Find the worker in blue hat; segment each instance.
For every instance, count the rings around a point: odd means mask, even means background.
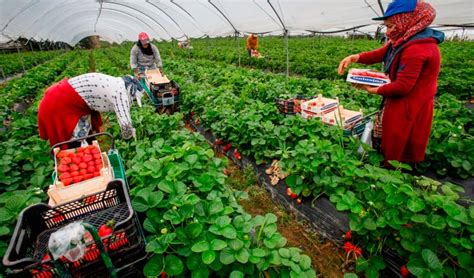
[[[384,165],[390,167],[388,161],[393,160],[414,164],[423,161],[431,129],[433,115],[434,99],[437,89],[437,81],[440,69],[440,52],[438,46],[444,39],[444,33],[428,28],[435,18],[436,13],[433,7],[426,2],[413,0],[394,0],[388,7],[383,16],[374,18],[374,20],[383,20],[384,24],[387,29],[386,34],[389,42],[381,48],[371,51],[348,56],[341,60],[337,71],[341,76],[351,63],[371,64],[383,62],[385,74],[389,76],[391,83],[378,87],[374,87],[366,85],[357,85],[355,86],[372,94],[382,95],[383,99],[380,112],[374,126],[373,141],[380,144],[380,149],[384,156]]]

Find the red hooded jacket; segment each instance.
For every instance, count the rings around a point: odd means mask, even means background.
[[[377,94],[384,96],[385,100],[384,111],[382,123],[383,127],[381,148],[385,161],[392,160],[403,162],[419,162],[423,161],[431,130],[434,104],[434,97],[437,91],[437,80],[440,69],[440,53],[437,45],[438,41],[434,38],[422,38],[420,39],[412,40],[403,45],[401,51],[396,54],[389,68],[389,75],[392,82],[379,88]],[[383,47],[373,51],[361,53],[358,63],[371,64],[383,61],[389,49],[388,44]]]
[[[39,105],[38,114],[38,127],[40,137],[45,140],[49,140],[50,146],[60,142],[66,141],[71,139],[73,131],[79,120],[83,115],[91,114],[92,129],[98,132],[102,122],[101,117],[99,113],[90,109],[86,103],[68,82],[67,78],[53,85],[47,89]]]

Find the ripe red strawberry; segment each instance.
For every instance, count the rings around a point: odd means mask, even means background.
[[[90,262],[94,261],[99,257],[100,253],[100,252],[96,246],[96,244],[92,244],[91,246],[87,248],[85,253],[82,258],[85,261]]]
[[[60,175],[59,174],[59,179],[60,181],[64,181],[66,179],[71,178],[71,177],[70,173],[66,172],[64,173]]]
[[[77,156],[75,156],[72,158],[72,162],[75,164],[79,165],[82,161],[81,157]]]
[[[348,230],[345,234],[345,240],[349,241],[350,240],[352,239],[351,230]]]
[[[86,197],[84,200],[85,203],[88,204],[94,203],[96,200],[96,195],[91,195],[93,196]]]
[[[73,178],[66,178],[63,180],[62,181],[64,185],[64,186],[68,186],[73,182]]]
[[[100,172],[98,171],[97,171],[93,173],[94,177],[100,176]]]
[[[343,250],[344,249],[346,253],[350,253],[353,252],[358,258],[358,256],[362,256],[362,250],[356,246],[349,242],[345,242],[343,246]]]
[[[98,153],[92,155],[94,159],[94,160],[101,159],[101,155]]]
[[[81,175],[77,175],[79,176],[74,176],[73,179],[73,183],[77,183],[82,181],[83,180],[83,176]]]
[[[80,169],[86,169],[88,166],[88,164],[84,162],[82,162],[78,165]]]
[[[406,278],[404,277],[408,277],[410,273],[407,267],[405,266],[407,265],[404,265],[400,267],[400,272],[402,276],[402,277]]]
[[[236,159],[239,160],[241,159],[241,156],[238,150],[236,149],[235,148],[233,153]]]
[[[232,146],[231,143],[229,143],[223,147],[223,151],[225,152],[229,151]]]
[[[115,221],[113,218],[106,223],[102,225],[101,226],[98,231],[99,236],[102,238],[102,237],[106,237],[112,234],[115,226]]]
[[[88,166],[87,168],[87,172],[90,173],[94,173],[96,170],[96,166],[95,165],[93,166]]]
[[[95,166],[95,161],[90,161],[86,164],[89,166]]]
[[[88,174],[85,174],[83,178],[85,179],[83,180],[87,180],[94,177],[95,176],[91,173],[86,173]]]
[[[79,175],[79,172],[77,171],[73,171],[71,172],[70,173],[71,177],[74,177]]]
[[[55,211],[57,212],[54,212],[52,220],[54,223],[58,223],[63,221],[65,219],[63,215],[62,216],[59,212]]]
[[[95,147],[92,149],[91,150],[91,154],[95,155],[98,154],[100,155],[100,151]]]
[[[96,159],[95,161],[95,165],[102,165],[103,164],[101,159]]]
[[[61,164],[58,166],[58,170],[60,173],[64,173],[69,171],[70,169],[71,168],[66,165]]]
[[[73,163],[74,164],[70,164],[69,169],[69,171],[74,172],[72,171],[77,171],[79,170],[79,166],[78,165]]]
[[[67,165],[72,162],[72,159],[69,157],[65,157],[61,159],[60,163],[63,164]]]
[[[88,154],[85,154],[83,158],[84,163],[85,162],[88,162],[92,160],[93,160],[93,159],[92,155]]]

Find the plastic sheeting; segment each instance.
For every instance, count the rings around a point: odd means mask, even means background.
[[[381,14],[378,1],[374,0],[145,0],[0,0],[1,5],[0,18],[0,37],[14,39],[21,37],[39,40],[61,41],[73,45],[88,35],[99,35],[105,40],[118,43],[128,40],[136,40],[138,32],[147,31],[153,39],[166,40],[202,37],[206,36],[215,37],[246,33],[283,34],[286,29],[290,35],[317,32],[348,30],[364,26],[371,31],[375,31],[379,23],[370,19]],[[426,0],[438,10],[434,25],[470,25],[474,28],[474,0]],[[382,0],[382,4],[385,8],[390,1]]]

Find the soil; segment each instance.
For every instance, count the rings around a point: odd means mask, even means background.
[[[228,164],[227,171],[229,177],[228,181],[233,189],[248,192],[249,199],[240,201],[240,203],[248,213],[254,216],[259,215],[264,215],[269,212],[275,214],[278,218],[278,231],[287,238],[289,246],[297,247],[303,250],[304,253],[311,257],[313,267],[317,273],[317,277],[343,277],[346,269],[344,269],[345,261],[345,255],[341,248],[330,241],[319,239],[315,233],[310,231],[307,225],[296,220],[295,216],[290,214],[283,208],[274,203],[271,197],[264,188],[260,187],[256,181],[255,177],[251,170],[241,169],[229,160]]]

